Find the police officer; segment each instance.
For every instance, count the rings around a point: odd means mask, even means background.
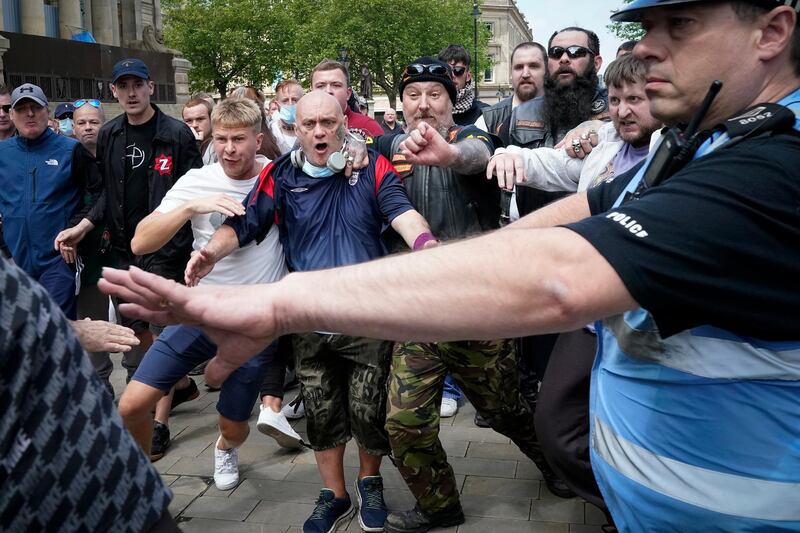
[[[261,336],[323,326],[347,333],[440,340],[469,333],[475,338],[565,330],[599,318],[600,347],[591,377],[592,467],[614,520],[621,531],[797,530],[800,522],[797,500],[800,466],[796,445],[800,435],[798,343],[800,304],[793,287],[800,272],[800,183],[796,176],[800,155],[796,114],[800,109],[800,66],[798,62],[798,6],[779,1],[636,0],[615,13],[615,20],[640,20],[647,33],[633,53],[647,64],[646,88],[653,116],[672,126],[695,122],[698,131],[671,130],[646,164],[584,193],[571,196],[491,235],[421,253],[359,266],[357,273],[346,269],[290,277],[278,284],[228,295],[223,306],[215,289],[189,291],[139,274],[109,273],[109,277],[136,290],[149,287],[156,291],[136,299],[151,317],[166,300],[171,320],[201,317],[206,325],[227,328],[219,360],[209,364],[208,375],[212,382],[227,374],[227,366],[246,357],[232,354],[246,338],[236,330],[249,324],[248,335]],[[248,317],[241,302],[267,298],[270,304]],[[722,89],[707,107],[703,103],[713,80],[722,80]],[[525,265],[508,284],[506,266],[521,263]],[[392,292],[369,289],[379,285],[391,284]],[[424,148],[409,159],[424,158]],[[214,317],[206,314],[215,302]]]

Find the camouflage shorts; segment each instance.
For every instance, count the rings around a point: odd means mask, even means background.
[[[390,449],[385,427],[388,373],[393,346],[393,342],[356,337],[315,333],[306,333],[293,336],[293,345],[306,413],[308,438],[312,448],[317,451],[333,448],[349,441],[352,435],[363,450],[373,455],[387,455]]]

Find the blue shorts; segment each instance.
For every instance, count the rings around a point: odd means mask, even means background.
[[[193,368],[215,356],[217,351],[216,345],[197,327],[180,325],[166,327],[147,352],[138,367],[132,379],[156,388],[167,394],[174,385]],[[273,342],[262,351],[232,373],[222,385],[216,410],[226,418],[233,421],[247,421],[258,398],[263,377],[268,365],[276,363],[277,342]]]

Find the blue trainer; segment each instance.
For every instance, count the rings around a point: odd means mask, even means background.
[[[381,475],[367,476],[356,482],[356,489],[359,505],[359,513],[358,515],[359,523],[363,531],[368,532],[380,532],[384,531],[384,526],[388,513],[383,496],[383,484]]]
[[[351,516],[354,510],[349,494],[344,498],[336,499],[333,491],[324,487],[321,491],[314,510],[303,526],[303,533],[331,533],[336,530],[339,524]]]

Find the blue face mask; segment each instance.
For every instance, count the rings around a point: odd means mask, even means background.
[[[69,118],[64,119],[60,119],[59,121],[59,129],[60,133],[66,136],[70,136],[73,135],[73,120]]]
[[[308,161],[305,161],[302,168],[303,172],[310,176],[314,178],[324,178],[332,176],[335,172],[326,166],[324,167],[319,167],[312,164]]]
[[[291,125],[295,124],[296,118],[296,105],[285,105],[280,108],[279,115],[280,119],[287,124]]]

